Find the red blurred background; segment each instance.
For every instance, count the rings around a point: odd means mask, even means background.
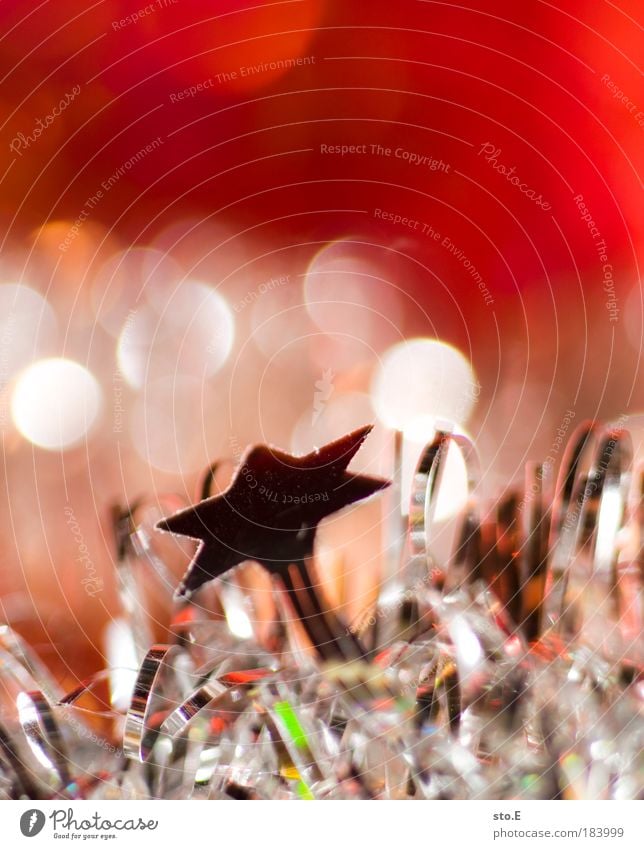
[[[333,370],[335,393],[367,393],[380,353],[400,337],[435,336],[459,349],[472,364],[482,390],[468,427],[480,449],[491,494],[520,477],[524,461],[546,455],[566,410],[573,409],[577,418],[635,415],[644,404],[640,380],[642,305],[638,260],[643,234],[640,169],[644,128],[644,91],[641,84],[641,5],[633,1],[552,3],[342,2],[201,3],[196,0],[56,3],[6,1],[0,5],[2,281],[27,285],[45,297],[58,316],[58,339],[43,353],[83,362],[104,387],[103,415],[86,441],[63,453],[42,451],[9,425],[5,426],[1,580],[4,614],[54,662],[85,672],[103,666],[101,632],[117,605],[114,587],[114,548],[106,518],[110,503],[171,489],[193,497],[200,464],[259,438],[292,447],[294,426],[311,408],[315,383],[327,367]],[[189,420],[171,434],[186,442],[193,422],[198,424],[197,452],[187,464],[148,463],[136,447],[137,389],[122,387],[126,437],[115,429],[115,329],[138,302],[141,280],[129,269],[117,279],[105,273],[105,262],[139,245],[156,249],[190,277],[205,282],[234,305],[236,332],[231,358],[179,412]],[[282,311],[318,251],[338,239],[348,240],[396,293],[395,336],[346,347],[346,328],[310,336],[297,311],[278,324],[268,347],[254,346],[260,323],[276,313],[269,301],[263,318],[257,296],[262,282],[288,275],[289,284],[271,287]],[[77,545],[61,511],[70,503],[106,592],[89,599],[78,580]],[[377,557],[377,540],[367,545],[366,561]],[[328,152],[327,146],[357,146],[345,154]],[[2,392],[11,393],[13,376],[6,376]]]

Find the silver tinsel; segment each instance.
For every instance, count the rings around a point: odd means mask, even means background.
[[[383,586],[378,606],[353,627],[369,650],[364,660],[321,662],[301,644],[284,607],[270,647],[255,634],[242,640],[226,624],[236,612],[253,622],[252,602],[234,580],[220,581],[216,592],[225,617],[210,618],[190,604],[178,611],[172,644],[149,646],[135,609],[145,602],[145,587],[135,580],[140,567],[165,577],[150,528],[132,519],[122,551],[123,593],[129,605],[117,638],[139,662],[138,672],[108,668],[70,694],[63,694],[33,652],[5,625],[0,631],[0,795],[5,798],[424,799],[634,799],[644,792],[644,744],[641,613],[640,479],[632,474],[627,433],[585,425],[574,434],[555,483],[546,467],[531,467],[525,492],[503,502],[484,524],[479,517],[473,449],[460,437],[473,491],[453,556],[440,563],[433,553],[433,508],[451,435],[440,432],[421,457],[414,483],[406,555],[399,573]],[[83,697],[107,677],[114,698],[107,710],[114,732],[102,738]],[[124,682],[133,691],[125,701],[115,691]]]

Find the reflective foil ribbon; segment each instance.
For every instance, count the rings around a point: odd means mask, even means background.
[[[311,561],[294,562],[277,583],[283,628],[262,643],[254,627],[242,628],[241,611],[252,621],[252,605],[240,580],[213,586],[214,611],[191,603],[171,611],[173,639],[150,645],[132,663],[132,691],[102,710],[89,698],[107,675],[113,681],[116,670],[106,668],[64,696],[34,652],[7,626],[0,628],[0,796],[7,798],[357,799],[532,798],[634,799],[644,795],[644,680],[642,674],[642,473],[632,469],[627,432],[588,424],[573,434],[555,482],[551,468],[538,463],[528,466],[524,489],[508,492],[500,503],[483,505],[477,489],[477,460],[471,441],[441,430],[420,455],[412,491],[407,554],[397,577],[389,573],[376,609],[366,611],[360,624],[346,625],[315,591]],[[454,524],[457,529],[451,554],[442,557],[434,546],[438,495],[445,482],[448,445],[463,454],[469,494]],[[137,540],[150,530],[137,509],[127,530]],[[170,570],[150,538],[158,576]],[[137,583],[138,603],[146,609],[146,581]],[[97,722],[112,719],[113,733],[100,735]],[[124,568],[138,570],[145,545]],[[297,645],[297,633],[309,636]]]

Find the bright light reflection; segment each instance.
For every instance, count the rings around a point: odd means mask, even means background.
[[[455,648],[462,678],[466,678],[474,672],[483,660],[483,652],[478,639],[465,618],[460,615],[455,615],[449,624],[449,629]]]
[[[234,321],[232,312],[223,297],[208,285],[196,282],[186,282],[165,303],[143,306],[128,315],[122,327],[117,346],[117,359],[120,370],[127,382],[134,388],[140,388],[153,379],[175,374],[200,378],[210,377],[222,367],[231,352],[234,339]]]
[[[311,261],[304,282],[304,291],[308,312],[315,323],[324,333],[343,334],[361,340],[372,348],[380,349],[400,337],[400,327],[402,323],[402,311],[397,290],[394,284],[387,279],[383,263],[376,261],[373,248],[357,243],[342,240],[326,246]]]
[[[39,726],[38,715],[36,708],[28,694],[24,692],[20,692],[17,696],[16,701],[19,719],[24,728],[30,732],[25,735],[30,748],[34,755],[41,765],[48,769],[53,769],[54,766],[45,749],[45,744],[43,736]]]
[[[0,285],[0,387],[34,359],[46,353],[50,352],[57,339],[57,321],[53,310],[46,300],[37,292],[22,284],[4,283]]]
[[[115,619],[107,624],[105,635],[105,646],[107,666],[110,670],[110,700],[113,707],[118,710],[126,710],[130,704],[136,681],[139,664],[136,647],[132,635],[131,629],[124,619]]]
[[[60,358],[39,360],[23,372],[19,377],[11,398],[11,415],[16,427],[24,437],[37,446],[50,450],[60,450],[70,447],[85,437],[98,415],[101,407],[101,393],[99,385],[93,375],[81,365],[73,361]]]
[[[428,416],[462,425],[466,423],[478,395],[479,387],[470,364],[460,352],[450,345],[435,339],[417,338],[394,345],[386,352],[372,382],[372,396],[375,410],[382,423],[391,428],[404,431],[417,417]]]
[[[459,514],[467,503],[469,493],[467,464],[457,443],[450,442],[444,461],[443,473],[437,495],[434,516],[436,522],[445,521]],[[408,513],[413,478],[423,449],[433,440],[437,429],[446,429],[443,423],[439,423],[432,417],[424,416],[412,421],[404,433],[401,490],[402,509],[404,514]],[[466,435],[461,428],[452,428],[449,432],[461,435]]]

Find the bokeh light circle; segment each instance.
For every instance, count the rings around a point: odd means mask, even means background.
[[[201,378],[213,376],[225,363],[232,349],[235,331],[234,318],[226,300],[216,291],[206,284],[198,282],[186,282],[162,305],[145,305],[130,313],[123,324],[117,346],[117,359],[119,368],[125,379],[134,388],[142,388],[146,382],[171,374]]]
[[[0,287],[0,385],[4,385],[7,381],[36,358],[48,353],[54,353],[52,349],[56,342],[58,333],[56,316],[51,306],[43,296],[26,285],[14,283],[2,283]]]
[[[80,364],[64,358],[52,358],[38,361],[22,372],[17,381],[11,400],[11,411],[13,422],[22,435],[35,445],[50,450],[62,450],[70,447],[84,438],[99,415],[101,404],[101,390],[94,376]]]
[[[478,396],[480,389],[471,365],[463,355],[451,345],[434,339],[416,338],[395,345],[386,352],[372,382],[372,396],[375,409],[379,419],[385,426],[403,431],[423,416],[430,416],[438,422],[448,422],[461,425],[466,423]]]
[[[382,260],[378,263],[373,247],[346,240],[340,240],[324,247],[310,262],[304,281],[304,294],[309,315],[318,328],[325,333],[347,335],[360,339],[374,349],[381,349],[400,338],[403,313],[397,288],[387,279]]]
[[[226,449],[225,428],[225,417],[221,417],[221,396],[214,388],[193,377],[173,377],[169,376],[146,384],[145,391],[134,401],[130,423],[130,434],[134,450],[147,465],[164,472],[183,476],[203,470],[214,457],[221,456]]]

